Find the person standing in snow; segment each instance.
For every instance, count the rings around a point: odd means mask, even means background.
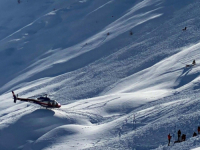
[[[186,139],[186,135],[184,133],[182,136],[182,141],[185,141]]]
[[[197,133],[195,131],[193,134],[193,137],[197,136]]]
[[[196,65],[196,61],[194,60],[193,59],[192,65]]]
[[[200,134],[200,126],[198,126],[198,134]]]
[[[179,128],[178,133],[178,140],[180,143],[181,132]]]
[[[187,27],[186,26],[185,28],[181,30],[185,31],[187,30]]]
[[[169,132],[168,137],[168,147],[170,145],[170,141],[172,136],[171,136]]]

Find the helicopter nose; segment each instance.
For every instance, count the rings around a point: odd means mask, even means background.
[[[62,107],[60,106],[62,105],[58,104],[58,108]]]

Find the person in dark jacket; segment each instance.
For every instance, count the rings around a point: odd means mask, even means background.
[[[194,60],[193,59],[192,65],[196,65],[196,61]]]
[[[197,133],[195,131],[193,134],[193,137],[197,136]]]
[[[182,136],[182,141],[185,141],[186,139],[186,135],[184,133]]]
[[[180,141],[181,133],[180,128],[178,131],[178,141]]]
[[[198,126],[198,134],[200,134],[200,126]]]
[[[172,136],[171,136],[169,132],[168,137],[168,147],[170,145],[170,141]]]
[[[187,27],[186,26],[185,28],[181,30],[185,31],[187,30]]]

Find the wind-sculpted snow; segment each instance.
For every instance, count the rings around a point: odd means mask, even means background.
[[[150,1],[147,3],[142,2],[133,7],[128,13],[125,13],[127,7],[131,7],[130,3],[126,4],[125,5],[124,9],[121,8],[121,2],[116,1],[115,3],[114,1],[99,9],[99,11],[104,11],[105,8],[108,12],[104,14],[98,20],[95,16],[94,12],[88,15],[84,16],[85,20],[78,20],[82,16],[73,15],[73,9],[64,8],[56,10],[54,14],[50,13],[41,17],[27,26],[18,31],[14,34],[8,37],[7,39],[13,38],[19,34],[26,35],[18,41],[21,43],[21,41],[25,42],[21,48],[25,50],[19,50],[17,55],[19,55],[18,60],[20,61],[25,59],[26,60],[33,61],[33,64],[26,69],[19,73],[19,76],[10,81],[6,85],[1,88],[2,91],[10,87],[25,81],[31,81],[40,78],[48,76],[56,76],[65,73],[77,70],[84,67],[101,58],[109,55],[113,52],[107,49],[112,46],[112,48],[120,46],[115,44],[117,42],[114,38],[118,37],[124,33],[141,24],[158,17],[162,14],[156,12],[157,9],[151,9],[144,13],[134,14],[135,12],[156,2]],[[56,49],[46,55],[44,59],[37,56],[44,54],[44,50],[52,49]],[[66,21],[70,21],[73,16],[72,22],[80,24],[79,26],[70,28],[72,26]],[[88,26],[91,22],[96,23],[96,28],[88,28]],[[85,10],[83,6],[83,9],[79,10],[82,15],[86,14],[89,9]],[[111,11],[117,11],[119,6],[122,10],[118,11],[122,14],[116,14]],[[63,28],[67,30],[64,35],[60,33],[63,32]],[[115,19],[112,19],[111,14],[115,15]],[[21,61],[21,65],[28,64]],[[9,48],[11,44],[12,46],[13,39],[9,44]],[[57,39],[52,39],[58,34]],[[31,59],[35,56],[38,59]],[[111,35],[107,36],[108,31]],[[121,47],[126,45],[122,43]],[[66,39],[67,43],[62,40]],[[76,40],[72,38],[76,36]],[[41,46],[47,44],[43,49],[43,46]],[[106,22],[105,20],[104,16],[106,16]],[[106,48],[103,52],[104,46]],[[110,7],[106,6],[110,4]],[[83,32],[82,29],[86,29]],[[17,42],[16,39],[14,45]],[[108,42],[114,40],[114,42]],[[24,54],[18,54],[22,52]],[[63,14],[64,16],[66,19],[63,18]],[[72,13],[71,15],[68,13]],[[11,51],[15,51],[14,49]],[[91,96],[95,94],[91,94]],[[33,47],[31,46],[36,45]]]
[[[0,77],[0,150],[32,150],[49,149],[56,150],[60,149],[75,150],[85,149],[90,150],[106,149],[121,150],[147,150],[152,149],[161,150],[168,149],[195,150],[200,147],[199,136],[191,137],[199,125],[200,70],[200,45],[199,41],[200,37],[199,30],[200,24],[199,9],[200,3],[195,0],[184,0],[180,1],[168,0],[77,0],[44,0],[40,1],[34,0],[20,0],[20,4],[13,1],[0,1],[0,68],[1,72]],[[46,109],[29,103],[21,102],[13,103],[12,90],[21,98],[32,97],[36,98],[46,93],[53,99],[57,100],[62,105],[60,109]],[[177,132],[179,128],[186,137],[186,141],[174,144],[177,139]],[[167,136],[170,132],[172,136],[172,143],[168,146]],[[190,64],[196,59],[196,66],[185,67]],[[182,30],[187,26],[187,30]]]
[[[143,1],[135,4],[128,0],[125,4],[120,1],[111,1],[106,3],[100,2],[89,5],[89,1],[75,5],[73,10],[68,7],[58,9],[54,12],[47,13],[47,15],[42,16],[30,26],[26,27],[19,33],[17,33],[7,39],[9,41],[15,39],[20,39],[18,34],[25,35],[25,39],[13,42],[3,42],[4,46],[6,45],[10,47],[5,50],[9,53],[9,57],[2,56],[2,64],[9,64],[10,70],[9,77],[6,72],[0,75],[7,76],[1,81],[3,86],[0,91],[4,92],[11,87],[15,87],[21,83],[33,81],[41,78],[48,77],[56,78],[61,81],[64,75],[69,81],[66,85],[62,85],[63,89],[62,95],[67,92],[68,98],[73,99],[80,99],[99,95],[107,87],[124,78],[149,67],[163,59],[172,55],[180,50],[179,48],[186,45],[186,43],[193,43],[198,41],[198,35],[188,34],[192,32],[198,31],[197,28],[192,28],[184,33],[181,30],[184,23],[182,19],[182,25],[172,23],[177,19],[182,16],[182,11],[191,10],[192,5],[185,5],[185,9],[181,10],[177,10],[173,13],[178,15],[169,19],[173,14],[167,11],[171,7],[161,1]],[[88,6],[84,9],[78,9],[84,17],[78,16],[73,16],[74,12],[79,5]],[[18,45],[23,42],[23,50],[16,51],[11,44]],[[188,17],[195,16],[195,11],[194,9]],[[68,23],[71,21],[78,26],[72,26]],[[129,32],[131,30],[135,34],[131,36]],[[161,22],[166,22],[166,24],[160,25]],[[52,24],[51,29],[46,27]],[[92,24],[92,27],[88,27],[88,24]],[[100,4],[100,8],[95,5]],[[81,23],[78,18],[82,18]],[[101,11],[106,12],[102,15]],[[88,14],[91,10],[92,14]],[[96,11],[92,12],[93,8]],[[108,31],[111,34],[107,35]]]

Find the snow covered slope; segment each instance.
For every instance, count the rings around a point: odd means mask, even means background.
[[[0,149],[6,150],[21,149],[27,150],[48,149],[135,149],[140,150],[159,149],[193,149],[200,147],[199,136],[192,138],[192,133],[198,129],[200,115],[199,110],[200,64],[200,45],[199,40],[200,20],[199,9],[200,3],[196,0],[184,0],[180,1],[168,0],[74,0],[21,0],[20,4],[15,1],[1,1],[0,6],[0,60],[0,95]],[[47,93],[63,105],[60,109],[47,110],[35,105],[18,102],[14,104],[12,98],[12,89],[22,97],[28,97]],[[179,128],[186,135],[187,141],[167,147],[167,135],[171,133],[174,141],[177,137],[176,133]],[[191,64],[194,58],[198,64],[186,69],[185,64]],[[187,26],[187,31],[181,30]]]

